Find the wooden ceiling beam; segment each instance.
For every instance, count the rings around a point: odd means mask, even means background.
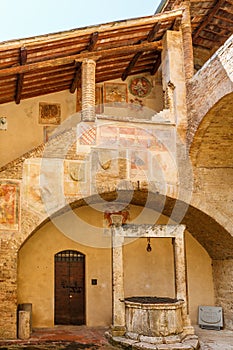
[[[18,104],[19,104],[21,99],[21,95],[23,87],[24,73],[19,73],[21,74],[18,74],[16,86],[15,99],[15,103]],[[20,60],[19,58],[20,64],[21,66],[25,65],[27,60],[27,49],[25,47],[21,47],[20,50]]]
[[[126,79],[130,74],[130,73],[136,64],[138,60],[143,53],[143,51],[139,52],[137,52],[134,56],[125,70],[122,75],[121,79],[124,81],[126,80]],[[154,39],[156,34],[159,31],[161,24],[160,20],[159,22],[155,23],[155,24],[151,30],[149,32],[146,39],[147,42],[153,42]]]
[[[78,85],[81,81],[81,67],[82,63],[80,62],[76,62],[75,65],[76,66],[73,80],[72,81],[70,89],[70,93],[74,93]],[[91,36],[90,41],[87,47],[87,51],[91,52],[96,48],[97,40],[98,42],[99,33],[97,32],[93,32]]]
[[[0,69],[0,77],[9,75],[20,74],[33,71],[37,69],[42,69],[44,68],[58,66],[66,64],[73,64],[75,61],[80,62],[88,58],[96,60],[96,61],[102,58],[110,57],[114,57],[116,55],[121,55],[143,51],[151,51],[162,50],[162,40],[149,43],[148,42],[140,44],[130,45],[99,51],[87,52],[83,52],[79,54],[76,54],[60,58],[52,59],[41,62],[27,64],[8,68]]]
[[[124,71],[121,77],[122,81],[125,81],[128,76],[133,68],[136,64],[138,60],[142,54],[144,52],[137,52],[132,59],[125,70]]]
[[[80,62],[76,62],[75,65],[76,66],[73,80],[72,81],[70,88],[70,93],[74,93],[77,87],[79,82],[81,82],[81,69],[82,63]]]
[[[225,1],[226,0],[216,0],[214,8],[211,10],[209,14],[197,29],[194,34],[193,37],[193,42],[199,36],[200,32],[204,29],[206,25],[210,23],[211,19],[216,15],[218,11]]]
[[[151,75],[153,75],[157,72],[159,67],[160,67],[161,61],[161,53],[160,53],[150,72]]]
[[[150,31],[147,36],[147,40],[148,42],[152,42],[154,39],[155,35],[159,30],[161,26],[161,22],[160,21],[156,23]]]
[[[88,44],[87,49],[89,51],[93,51],[95,50],[99,35],[99,32],[97,31],[95,32],[93,32],[90,39],[90,43]]]
[[[11,41],[10,44],[8,42],[4,43],[4,48],[5,50],[9,49],[10,50],[17,48],[18,49],[20,43],[30,48],[38,47],[40,45],[44,47],[51,44],[52,47],[56,42],[61,42],[61,45],[64,46],[63,40],[68,40],[81,39],[83,36],[92,34],[94,30],[98,31],[102,36],[102,33],[110,33],[117,30],[118,31],[126,29],[127,31],[136,26],[140,27],[148,24],[149,25],[159,21],[164,22],[170,21],[178,17],[182,17],[183,10],[179,9],[175,9],[169,13],[159,13],[155,15],[150,16],[139,19],[138,18],[121,21],[117,21],[101,25],[91,26],[81,29],[66,31],[63,33],[48,34],[35,37],[36,38],[23,38],[25,39]]]
[[[230,23],[232,26],[233,22],[230,18],[224,17],[217,15],[214,16],[214,17],[221,20],[221,21],[229,23]]]

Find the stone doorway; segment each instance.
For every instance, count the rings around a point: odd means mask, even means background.
[[[71,250],[66,250],[60,252],[55,255],[55,298],[54,302],[55,306],[55,314],[54,321],[56,325],[81,325],[85,324],[85,255],[77,251]]]

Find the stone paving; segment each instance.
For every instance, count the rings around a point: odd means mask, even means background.
[[[33,332],[31,338],[28,340],[0,340],[0,350],[14,350],[18,349],[23,350],[69,350],[115,350],[120,348],[109,344],[104,334],[108,329],[103,327],[95,328],[80,326],[58,326],[50,329],[38,329]],[[195,327],[195,331],[199,338],[200,346],[200,350],[233,350],[233,332],[228,330],[215,331],[213,330],[203,330],[198,327]],[[163,350],[170,350],[169,344],[164,344]],[[186,348],[179,348],[177,350],[181,350]],[[141,349],[149,349],[145,347]]]

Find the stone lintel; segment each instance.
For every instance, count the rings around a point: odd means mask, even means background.
[[[185,225],[150,225],[146,224],[138,225],[131,224],[127,224],[122,226],[116,227],[114,227],[114,231],[116,236],[127,237],[136,237],[140,238],[144,237],[157,238],[173,238],[184,235]]]

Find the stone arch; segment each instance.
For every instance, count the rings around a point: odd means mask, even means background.
[[[101,194],[101,198],[108,203],[119,198],[121,203],[132,204],[139,206],[143,209],[145,207],[153,210],[168,218],[172,218],[174,223],[176,220],[174,213],[177,209],[184,212],[182,219],[178,215],[179,223],[186,225],[187,229],[193,236],[206,250],[212,259],[229,259],[233,258],[233,238],[221,222],[221,216],[218,217],[219,221],[215,219],[213,215],[211,216],[208,210],[202,210],[192,204],[185,203],[178,199],[164,196],[159,194],[146,191],[134,190],[130,203],[127,202],[128,196],[128,190],[123,191],[114,192],[106,192]],[[22,226],[27,229],[25,231],[17,245],[17,250],[19,250],[23,245],[38,229],[44,225],[54,217],[58,217],[72,209],[81,208],[79,207],[87,206],[87,202],[90,204],[94,204],[98,203],[99,195],[94,195],[86,199],[80,199],[73,202],[69,205],[60,209],[51,217],[47,217],[42,219],[35,215],[31,214],[25,212],[22,221]],[[226,218],[222,217],[223,222]],[[216,210],[216,216],[219,211]],[[193,204],[195,201],[194,197]]]
[[[159,209],[160,213],[170,218],[176,204],[182,209],[182,205],[187,209],[181,223],[186,225],[187,229],[206,250],[214,261],[228,259],[228,261],[233,258],[233,239],[229,232],[218,222],[210,215],[193,206],[173,198],[164,196],[144,190],[134,190],[130,203],[143,207],[145,206],[154,210]],[[22,219],[21,232],[9,236],[9,238],[2,249],[4,253],[2,257],[5,268],[6,287],[11,297],[4,301],[4,306],[5,310],[12,310],[11,313],[8,312],[5,318],[2,318],[1,322],[7,322],[9,326],[2,336],[10,338],[16,336],[16,320],[17,298],[17,255],[20,249],[25,243],[39,228],[44,226],[51,218],[39,215],[24,209],[22,211]],[[64,213],[71,208],[71,209],[88,205],[84,198],[71,202],[70,206],[63,208],[53,215],[58,216]],[[101,193],[101,197],[108,202],[118,198],[119,192],[111,191]],[[120,202],[126,201],[128,190],[121,191]],[[87,202],[96,203],[99,199],[99,195],[92,195]],[[161,202],[163,205],[161,210]]]
[[[190,146],[190,155],[193,165],[197,167],[228,167],[233,165],[233,135],[231,131],[233,120],[233,92],[221,98],[217,103],[213,105],[202,119],[195,134],[191,145]],[[223,143],[225,147],[220,147]]]

